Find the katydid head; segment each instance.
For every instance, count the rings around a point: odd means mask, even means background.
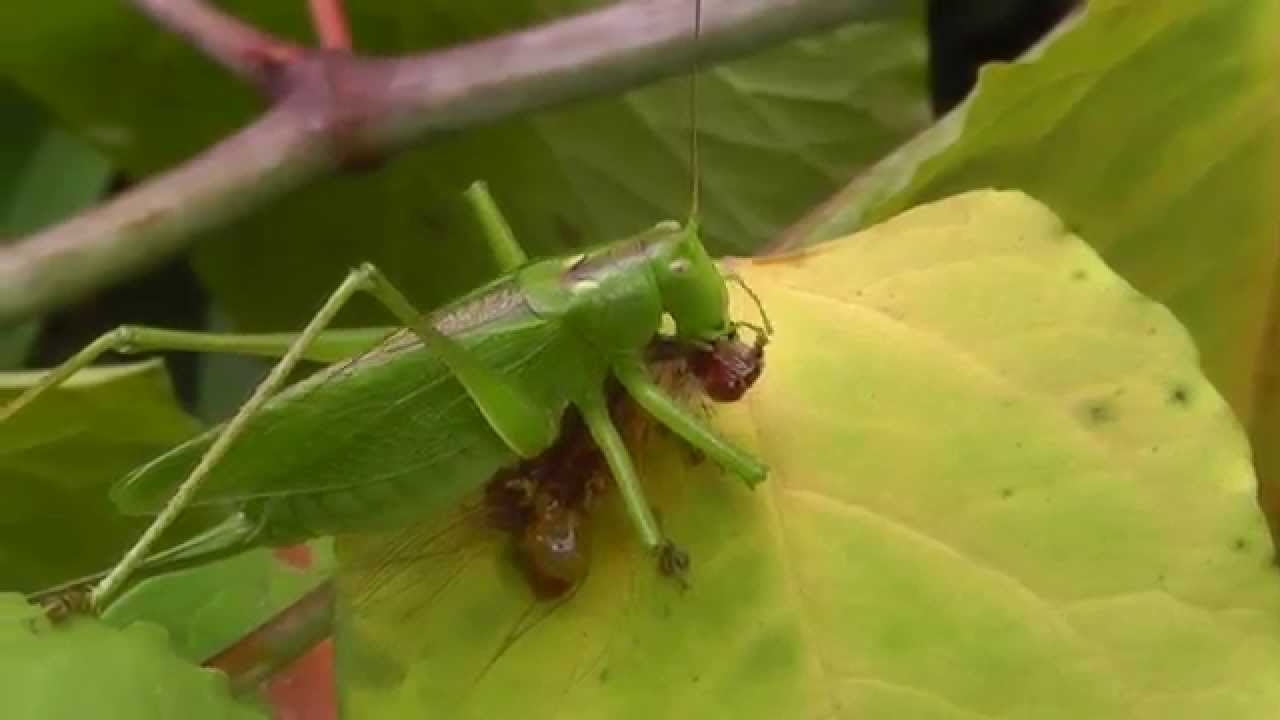
[[[698,222],[701,188],[697,128],[697,104],[698,44],[701,32],[701,0],[693,0],[693,42],[691,46],[692,73],[689,78],[690,148],[689,161],[692,172],[690,178],[690,219],[682,228],[678,223],[662,224],[654,230],[667,231],[667,237],[657,245],[658,252],[653,254],[653,272],[658,284],[663,309],[675,323],[677,339],[694,342],[709,347],[717,341],[730,335],[734,327],[728,316],[729,297],[725,281],[716,264],[707,253],[702,241]]]
[[[716,263],[711,259],[701,241],[696,223],[692,222],[683,227],[673,224],[663,229],[665,233],[660,241],[652,245],[651,267],[658,286],[663,308],[676,324],[676,337],[688,341],[710,343],[729,334],[733,327],[728,315],[729,298],[726,283]]]

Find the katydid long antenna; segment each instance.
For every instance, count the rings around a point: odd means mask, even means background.
[[[751,328],[763,343],[767,343],[774,333],[773,326],[765,309],[764,304],[757,294],[736,271],[722,271],[722,275],[726,281],[736,284],[747,294],[755,305],[759,314],[762,325],[758,326],[750,322],[737,321],[736,325]]]
[[[689,227],[697,228],[700,211],[701,185],[701,167],[699,153],[698,122],[698,78],[700,70],[700,60],[699,51],[702,21],[702,0],[694,0],[693,27],[693,42],[691,52],[691,72],[689,86],[689,98],[690,138],[689,155],[691,167],[690,180],[691,186],[690,191],[691,201]],[[773,326],[758,295],[754,291],[736,272],[721,272],[726,280],[737,284],[747,293],[758,309],[763,325],[759,326],[739,321],[737,325],[751,328],[763,344],[773,335]]]
[[[701,179],[699,151],[698,128],[698,78],[700,67],[699,50],[702,14],[702,0],[694,0],[693,31],[693,40],[691,54],[691,72],[689,86],[690,146],[689,153],[691,167],[690,180],[690,225],[696,224],[700,211]]]

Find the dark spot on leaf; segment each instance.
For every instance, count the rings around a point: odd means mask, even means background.
[[[1085,411],[1088,422],[1095,424],[1103,424],[1114,420],[1114,410],[1106,401],[1096,401],[1087,405]]]
[[[1244,537],[1239,537],[1234,540],[1233,546],[1236,551],[1245,551],[1248,547],[1248,542]]]
[[[1005,488],[1001,490],[1001,497],[1006,499],[1012,497],[1014,494],[1014,490],[1011,488]]]
[[[1082,281],[1088,278],[1088,273],[1082,269],[1076,269],[1071,275],[1072,280],[1078,281]]]
[[[1024,445],[1023,441],[1016,441],[1015,444],[1015,448],[1019,449],[1023,449]]]
[[[598,676],[599,682],[602,684],[606,684],[609,680],[610,673],[609,668],[605,667],[600,672]]]
[[[1169,396],[1169,402],[1176,405],[1187,406],[1191,404],[1191,389],[1187,386],[1183,384],[1177,384],[1171,390]]]

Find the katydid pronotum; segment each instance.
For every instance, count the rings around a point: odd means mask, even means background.
[[[0,424],[106,352],[192,351],[278,355],[278,363],[228,422],[175,448],[132,472],[112,489],[112,498],[124,512],[156,514],[151,526],[90,594],[90,606],[100,610],[148,558],[158,538],[186,508],[213,503],[238,509],[229,520],[170,554],[213,548],[238,549],[295,542],[316,536],[391,527],[457,504],[503,468],[538,455],[555,444],[566,408],[574,407],[604,457],[641,543],[669,570],[684,567],[688,559],[660,530],[627,450],[609,414],[603,388],[614,377],[633,401],[689,444],[753,486],[765,478],[766,468],[748,453],[727,442],[662,390],[647,373],[643,354],[669,316],[675,328],[668,340],[688,347],[709,347],[735,335],[740,324],[729,319],[727,277],[705,251],[697,227],[696,140],[693,213],[688,223],[665,222],[634,236],[567,256],[528,261],[488,194],[477,184],[468,194],[502,265],[503,275],[430,315],[423,314],[371,263],[353,270],[296,336],[213,335],[124,326],[97,339],[0,411]],[[302,360],[311,359],[340,308],[360,292],[370,295],[402,325],[356,362],[335,364],[292,386],[285,383]],[[701,8],[695,0],[695,34]]]

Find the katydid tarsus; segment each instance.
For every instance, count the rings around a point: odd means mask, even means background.
[[[646,369],[643,353],[669,316],[674,327],[670,342],[701,349],[734,336],[739,324],[729,318],[726,276],[704,250],[696,221],[698,180],[695,139],[693,210],[688,223],[664,222],[640,234],[566,256],[527,261],[489,195],[478,184],[468,194],[504,271],[500,277],[427,316],[370,263],[351,271],[299,335],[291,336],[208,335],[122,326],[87,346],[0,412],[0,424],[106,352],[205,351],[279,355],[279,361],[229,421],[138,468],[113,488],[112,499],[126,512],[156,514],[151,526],[91,593],[90,604],[100,610],[147,558],[160,535],[190,506],[212,504],[238,508],[229,520],[188,545],[194,552],[210,546],[224,550],[291,543],[316,536],[393,527],[456,504],[504,468],[544,452],[557,440],[564,411],[574,407],[605,459],[639,539],[665,569],[685,566],[684,554],[661,532],[624,444],[610,417],[603,388],[613,377],[636,404],[699,451],[753,486],[764,479],[767,469],[751,455],[721,438],[655,383]],[[290,387],[285,382],[303,359],[321,356],[329,324],[352,296],[370,294],[402,327],[354,362],[335,364]]]

